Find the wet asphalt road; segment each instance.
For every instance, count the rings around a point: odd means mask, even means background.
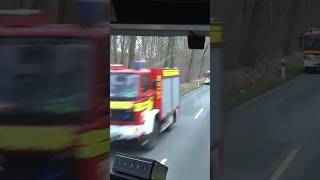
[[[161,136],[158,144],[153,150],[148,152],[144,151],[112,144],[111,147],[111,165],[114,159],[115,152],[119,152],[127,154],[145,157],[154,159],[160,162],[165,159],[166,159],[165,165],[168,166],[167,180],[210,180],[210,157],[209,153],[210,125],[210,86],[204,84],[204,86],[182,97],[181,102],[181,115],[174,128],[170,131],[164,132]]]
[[[320,74],[303,74],[294,80],[249,104],[232,111],[227,114],[227,124],[228,122],[227,137],[225,147],[225,170],[223,180],[315,180],[320,179],[320,80]]]

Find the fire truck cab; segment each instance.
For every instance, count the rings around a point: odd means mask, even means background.
[[[169,128],[171,128],[178,118],[180,106],[180,70],[176,68],[161,68],[149,69],[143,68],[144,61],[134,61],[134,69],[128,69],[121,65],[112,65],[110,75],[110,108],[111,112],[110,131],[110,142],[118,141],[139,143],[137,144],[146,149],[151,149],[155,147],[160,134],[162,132]]]

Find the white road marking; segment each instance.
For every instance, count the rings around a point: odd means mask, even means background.
[[[164,165],[166,163],[167,159],[165,159],[167,158],[163,159],[160,163]]]
[[[294,82],[298,79],[303,77],[306,74],[302,74],[293,79],[288,81],[288,82],[285,83],[267,92],[266,93],[256,97],[254,99],[250,100],[247,102],[235,108],[234,110],[237,110],[254,102],[274,92]]]
[[[198,119],[203,110],[203,108],[201,108],[199,112],[196,114],[195,119]]]
[[[295,149],[297,148],[293,149],[292,149],[286,158],[281,164],[278,169],[277,169],[273,175],[270,180],[276,180],[280,179],[281,176],[285,171],[291,162],[297,154],[299,151],[299,149]]]

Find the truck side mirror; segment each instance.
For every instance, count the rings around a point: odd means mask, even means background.
[[[199,36],[191,35],[193,36],[188,36],[188,48],[191,49],[204,49],[205,41],[205,37],[203,36]]]
[[[302,47],[303,40],[301,36],[299,38],[299,47]]]
[[[152,88],[155,90],[157,87],[157,83],[158,82],[154,81],[152,83]]]

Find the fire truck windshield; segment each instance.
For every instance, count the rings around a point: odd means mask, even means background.
[[[311,49],[309,50],[314,49],[320,49],[320,36],[317,36],[313,35],[311,36],[306,36],[304,40],[304,49],[308,50]]]
[[[0,122],[6,121],[11,122],[18,121],[30,122],[39,121],[43,122],[47,120],[51,122],[54,121],[79,121],[80,114],[87,110],[88,89],[88,65],[90,52],[90,47],[88,41],[76,39],[18,38],[0,38]]]
[[[110,98],[114,100],[116,99],[121,100],[131,100],[135,99],[138,95],[138,88],[139,76],[135,74],[117,73],[112,73],[110,79]]]

